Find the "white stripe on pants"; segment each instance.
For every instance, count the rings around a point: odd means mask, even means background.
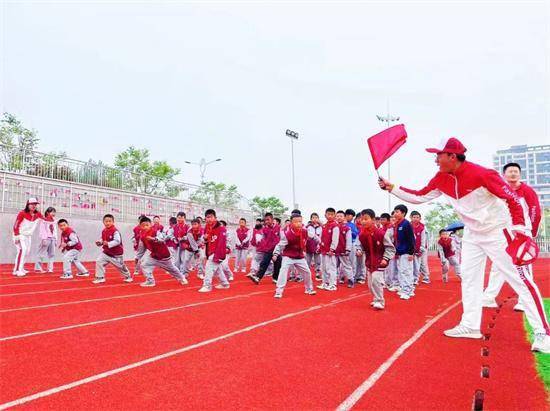
[[[150,281],[155,282],[154,278],[153,273],[154,268],[157,267],[167,272],[171,275],[177,280],[181,280],[183,276],[177,266],[175,265],[170,257],[162,260],[158,260],[153,258],[149,253],[142,258],[141,263],[141,270],[146,277]]]
[[[300,277],[304,279],[304,285],[307,292],[313,290],[313,285],[311,275],[311,270],[305,258],[297,259],[293,259],[289,257],[283,256],[282,259],[281,267],[278,278],[276,288],[276,292],[282,294],[283,291],[287,283],[288,276],[290,269],[293,269],[296,274]]]
[[[112,264],[123,276],[125,278],[130,278],[131,276],[129,271],[124,262],[123,256],[112,257],[102,252],[96,261],[96,268],[95,277],[99,279],[105,278],[105,268],[108,264]]]
[[[14,266],[13,272],[24,272],[24,265],[27,258],[30,252],[31,246],[31,236],[23,235],[19,235],[19,241],[15,245],[17,249]]]
[[[42,264],[44,260],[48,263],[47,267],[48,271],[53,271],[53,258],[55,254],[55,238],[49,238],[45,239],[42,239],[40,243],[37,255],[39,260],[35,264],[35,270],[42,270]]]
[[[331,286],[336,286],[337,278],[337,265],[336,256],[329,256],[328,254],[322,255],[321,260],[321,267],[323,282],[324,285]]]
[[[63,255],[63,270],[64,274],[68,275],[72,275],[72,264],[74,264],[77,269],[79,273],[87,273],[88,271],[82,264],[79,259],[81,252],[75,249],[67,250]]]
[[[484,275],[487,257],[489,257],[498,270],[522,300],[526,316],[535,333],[545,333],[547,325],[546,317],[542,308],[542,300],[537,286],[530,278],[522,279],[510,256],[506,253],[507,242],[501,229],[497,229],[482,236],[476,236],[466,233],[463,239],[462,248],[461,274],[462,278],[461,284],[462,290],[463,312],[461,324],[472,329],[479,330],[481,324]]]
[[[227,286],[229,283],[225,275],[224,270],[220,268],[221,263],[213,261],[214,256],[212,253],[208,258],[206,263],[205,270],[205,277],[203,282],[203,286],[210,289],[212,288],[212,282],[214,274],[217,274],[219,278],[221,283]]]

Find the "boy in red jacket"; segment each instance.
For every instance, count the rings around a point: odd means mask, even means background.
[[[393,230],[385,230],[381,227],[376,227],[375,222],[375,212],[370,209],[366,209],[361,212],[361,216],[363,224],[359,237],[359,253],[365,255],[365,264],[368,275],[368,284],[373,296],[373,301],[371,304],[374,309],[380,310],[384,309],[385,304],[384,295],[384,272],[390,262],[395,255],[396,250],[393,241]]]
[[[153,287],[156,285],[153,273],[155,267],[161,268],[171,275],[183,285],[189,284],[188,282],[175,265],[172,260],[170,252],[165,242],[165,237],[160,227],[153,227],[151,221],[148,217],[142,217],[140,221],[141,232],[140,235],[140,240],[144,246],[144,248],[150,252],[142,258],[141,265],[141,269],[147,280],[139,285],[143,287]]]
[[[239,226],[236,230],[235,242],[236,250],[235,272],[239,272],[246,273],[246,261],[248,253],[250,242],[253,234],[251,229],[247,227],[247,223],[245,218],[241,218],[239,221]]]
[[[287,282],[288,274],[292,267],[298,276],[304,279],[305,293],[309,295],[315,295],[316,293],[313,288],[310,268],[305,258],[306,247],[306,243],[308,236],[307,230],[303,227],[301,214],[292,213],[289,226],[282,230],[281,239],[276,247],[272,258],[275,263],[280,255],[282,255],[282,260],[281,267],[277,281],[277,286],[274,298],[282,298],[283,292]]]
[[[76,233],[68,224],[67,220],[61,218],[58,222],[58,226],[61,232],[61,242],[60,247],[63,254],[63,275],[59,278],[64,279],[73,279],[72,270],[72,264],[74,264],[78,271],[77,276],[87,277],[89,274],[88,270],[83,266],[79,259],[83,247]]]
[[[320,251],[322,256],[321,267],[323,282],[317,288],[329,291],[337,291],[336,281],[337,283],[337,264],[335,252],[338,245],[340,232],[338,224],[335,220],[335,215],[336,213],[334,208],[326,208],[325,217],[328,221],[323,225],[321,237]]]
[[[217,289],[228,289],[230,286],[229,282],[225,275],[224,271],[220,266],[227,256],[227,232],[225,227],[217,221],[216,213],[213,209],[209,209],[205,212],[206,228],[204,237],[206,245],[206,254],[207,260],[205,268],[205,275],[202,288],[197,291],[204,293],[212,291],[212,281],[214,274],[218,274],[221,283],[214,287]]]
[[[448,232],[444,230],[440,230],[439,233],[440,237],[438,241],[438,254],[441,261],[442,267],[442,276],[443,282],[448,282],[448,274],[450,265],[454,267],[455,273],[460,279],[461,276],[460,265],[458,260],[456,256],[456,251],[454,243],[450,237]]]
[[[428,245],[427,232],[424,225],[421,221],[421,214],[417,211],[412,211],[410,215],[415,241],[415,251],[413,263],[413,272],[414,284],[418,285],[421,273],[423,277],[422,281],[425,285],[430,283],[430,275],[428,265]]]
[[[141,219],[141,218],[145,216],[143,214],[138,217],[138,223],[133,229],[132,241],[133,243],[133,248],[135,252],[135,259],[134,276],[139,275],[140,269],[140,261],[138,257],[136,256],[140,255],[143,255],[143,252],[140,252],[139,248],[141,243],[140,240],[139,235],[141,231],[140,225],[139,223]]]
[[[130,273],[124,262],[123,255],[124,252],[121,233],[117,229],[114,224],[114,216],[110,214],[106,214],[103,218],[104,228],[101,235],[101,240],[96,241],[96,245],[102,248],[102,252],[96,262],[96,267],[95,278],[92,282],[95,284],[100,284],[105,282],[105,267],[111,263],[124,277],[124,282],[129,283],[133,281]]]
[[[347,223],[344,211],[340,210],[336,214],[336,219],[339,229],[339,239],[336,251],[339,275],[339,283],[343,284],[346,280],[348,288],[352,288],[354,285],[354,278],[351,260],[351,254],[353,246],[352,241],[352,232],[349,225]]]

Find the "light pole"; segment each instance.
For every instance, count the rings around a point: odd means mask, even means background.
[[[206,168],[209,165],[213,163],[221,161],[222,159],[220,158],[213,160],[207,162],[203,157],[198,163],[196,162],[184,161],[186,164],[197,165],[199,166],[199,168],[201,175],[201,184],[204,183]]]
[[[294,210],[295,209],[299,208],[296,202],[295,187],[295,181],[294,150],[293,145],[295,140],[298,140],[299,136],[299,134],[289,129],[287,129],[285,134],[290,138],[291,144],[291,149],[292,171],[292,193]]]
[[[379,121],[386,124],[386,128],[390,127],[392,123],[399,121],[400,117],[398,116],[394,116],[390,115],[389,108],[389,103],[388,101],[387,109],[387,113],[385,116],[381,115],[376,116]],[[387,179],[391,181],[391,172],[390,161],[388,158],[387,165],[388,171],[388,175]],[[392,194],[388,193],[388,212],[391,212],[391,195]]]

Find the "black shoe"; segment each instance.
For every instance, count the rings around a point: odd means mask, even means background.
[[[347,281],[347,287],[350,288],[354,288],[354,281],[350,279],[350,280]]]

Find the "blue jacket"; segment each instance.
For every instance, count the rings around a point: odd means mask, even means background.
[[[352,242],[355,242],[357,237],[359,233],[359,231],[356,225],[352,222],[348,222],[347,225],[350,229],[352,234]]]
[[[398,235],[394,237],[395,239],[396,255],[404,255],[406,254],[413,255],[415,250],[415,239],[414,234],[411,223],[407,219],[403,219],[395,229]]]

